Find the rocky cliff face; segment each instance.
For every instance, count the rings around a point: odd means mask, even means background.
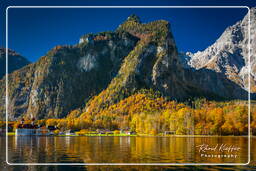
[[[138,40],[138,39],[128,33],[122,32],[115,33],[111,32],[106,32],[93,35],[93,40],[89,42],[85,42],[72,46],[58,46],[54,48],[36,62],[25,67],[20,70],[16,71],[9,76],[9,113],[10,119],[13,119],[23,115],[37,117],[35,118],[62,117],[67,115],[70,110],[83,106],[89,98],[97,94],[105,88],[117,73],[120,67],[120,64],[125,56],[132,50]],[[1,79],[0,83],[1,89],[0,88],[1,94],[5,92],[4,86],[5,82]],[[1,114],[5,113],[3,105],[1,105]],[[1,104],[4,104],[4,99],[1,99]]]
[[[8,49],[8,72],[10,73],[25,66],[26,64],[27,66],[30,62],[25,58],[19,54],[12,50]],[[4,48],[0,48],[0,79],[2,79],[6,72],[6,49]]]
[[[216,73],[206,69],[197,71],[183,68],[179,57],[174,39],[169,27],[169,23],[162,20],[144,24],[135,16],[130,16],[127,21],[120,25],[117,31],[124,31],[136,36],[139,40],[134,48],[124,60],[118,73],[105,90],[90,100],[85,109],[84,116],[88,113],[92,114],[96,113],[110,105],[112,105],[142,89],[153,89],[154,91],[158,91],[166,98],[178,100],[184,100],[195,97],[206,97],[210,99],[227,98],[246,98],[247,96],[246,92],[237,85],[226,79],[224,75]]]
[[[71,110],[79,108],[84,109],[85,113],[96,113],[110,105],[114,104],[142,89],[151,89],[160,93],[167,99],[185,100],[195,97],[205,97],[211,99],[245,99],[248,93],[242,89],[237,85],[229,80],[223,75],[207,69],[203,69],[197,70],[183,67],[179,57],[173,35],[170,30],[170,25],[167,21],[161,20],[148,23],[141,23],[137,16],[132,15],[113,32],[106,32],[95,34],[88,34],[80,38],[79,44],[71,46],[58,46],[54,48],[36,62],[10,74],[9,79],[9,103],[8,108],[10,120],[23,116],[35,117],[36,118],[65,117]],[[4,80],[0,80],[0,93],[5,93]],[[1,104],[0,113],[5,114],[3,105],[4,103],[4,97],[0,103]]]
[[[249,63],[249,55],[248,51],[249,33],[248,29],[249,27],[249,14],[246,15],[243,20],[239,21],[232,26],[228,27],[217,41],[212,45],[207,48],[203,51],[199,51],[194,54],[191,53],[181,54],[181,58],[183,56],[184,66],[190,66],[196,69],[206,68],[217,72],[225,74],[227,78],[239,85],[246,90],[248,90],[248,78],[250,75],[251,83],[251,91],[256,92],[256,56],[255,57],[256,51],[256,9],[252,8],[250,13],[251,37],[250,41],[251,45],[251,66]],[[251,69],[251,73],[249,76],[249,68]]]

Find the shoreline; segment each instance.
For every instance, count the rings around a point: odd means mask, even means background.
[[[142,134],[134,135],[116,134],[117,135],[97,134],[90,134],[85,135],[18,135],[21,136],[37,136],[54,137],[154,137],[177,138],[189,138],[206,137],[248,137],[248,135],[166,135],[168,136],[160,135],[148,135]],[[9,136],[16,136],[15,133],[12,132],[7,134]],[[251,135],[251,137],[256,137],[256,135]],[[3,135],[1,136],[5,136],[7,135]]]

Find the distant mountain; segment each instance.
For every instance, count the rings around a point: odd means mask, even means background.
[[[9,73],[10,73],[27,65],[30,63],[27,59],[14,51],[10,49],[8,49],[8,54],[9,52],[8,59],[8,69]],[[0,80],[6,73],[6,49],[4,48],[0,48]]]
[[[225,74],[228,78],[236,83],[246,90],[248,90],[248,69],[250,68],[252,72],[251,72],[250,76],[251,80],[251,91],[256,93],[256,29],[256,9],[252,8],[250,13],[251,29],[251,67],[249,64],[248,55],[248,38],[249,18],[249,14],[246,15],[243,20],[239,21],[232,26],[228,27],[217,41],[212,45],[207,48],[203,51],[199,51],[193,54],[189,52],[180,54],[183,60],[185,66],[189,66],[196,69],[205,68],[221,73]]]
[[[87,114],[91,114],[96,113],[144,89],[150,89],[159,93],[167,99],[182,101],[197,97],[204,97],[208,99],[247,99],[247,92],[239,86],[225,77],[225,75],[217,73],[208,69],[203,69],[197,70],[189,68],[184,68],[178,54],[174,38],[169,27],[171,24],[163,20],[154,21],[149,23],[141,23],[139,18],[135,15],[132,15],[113,32],[105,32],[94,34],[88,34],[81,37],[78,44],[70,46],[57,46],[48,52],[45,56],[41,57],[38,61],[12,73],[9,77],[9,115],[10,119],[14,119],[25,116],[40,118],[59,118],[67,116],[73,110],[79,108]],[[4,114],[4,99],[0,99],[0,113]],[[4,93],[4,80],[0,80],[0,93]]]

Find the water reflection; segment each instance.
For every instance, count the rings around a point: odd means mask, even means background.
[[[126,171],[130,170],[137,171],[166,170],[210,170],[214,171],[221,170],[256,170],[256,148],[253,147],[256,142],[256,137],[253,137],[251,141],[252,148],[251,149],[251,164],[247,166],[178,166],[180,167],[172,166],[8,166],[5,162],[5,137],[0,137],[0,170],[7,171],[49,171],[70,171],[68,170],[77,171],[83,171],[87,170],[89,171],[122,170]],[[31,150],[36,153],[40,152],[40,149],[36,152],[33,150],[46,148],[41,156],[47,155],[55,155],[57,151],[63,154],[62,158],[55,156],[55,161],[63,160],[63,159],[75,161],[85,161],[86,159],[82,160],[71,158],[69,158],[67,154],[68,146],[62,146],[66,144],[65,137],[41,137],[39,140],[28,138],[15,139],[15,137],[9,137],[9,156],[11,160],[20,157],[17,161],[23,160],[24,161],[28,161],[27,157],[31,147],[36,146],[37,147]],[[148,150],[155,151],[154,149],[151,149],[147,146],[151,146],[151,148],[159,147],[160,145],[166,148],[175,152],[179,153],[179,149],[175,149],[178,147],[181,148],[185,143],[187,147],[186,151],[184,148],[184,151],[191,152],[188,158],[195,157],[194,159],[198,161],[198,157],[193,149],[187,144],[194,144],[190,146],[196,146],[196,144],[202,142],[206,143],[211,142],[211,140],[203,138],[196,139],[190,138],[179,140],[181,138],[171,139],[166,138],[158,141],[159,145],[152,145],[153,142],[158,142],[151,139],[151,143],[144,145],[148,148],[143,150],[143,146],[139,143],[144,141],[143,138],[134,141],[133,138],[125,137],[115,137],[113,143],[117,143],[121,149],[124,144],[129,144],[130,147],[133,147],[133,151],[131,151],[131,148],[126,148],[127,153],[130,153],[130,156],[139,154],[145,152],[149,153]],[[221,138],[216,138],[213,142],[233,142],[238,143],[241,145],[247,146],[247,140],[239,137],[223,137]],[[75,137],[69,137],[70,146],[74,142],[86,141],[85,137],[75,140],[71,140]],[[26,152],[22,153],[27,156],[20,156],[18,152],[21,148],[26,146],[30,146],[30,148],[26,148]],[[166,156],[167,151],[161,148],[159,149],[163,154],[160,156]],[[178,156],[185,157],[177,154],[169,154],[169,156],[174,158],[174,160]],[[100,143],[104,139],[95,137]],[[82,152],[75,151],[71,153],[77,154],[81,154]],[[135,149],[140,149],[137,154]],[[41,155],[37,154],[36,156],[37,158]],[[245,152],[242,156],[246,157]],[[128,157],[129,157],[129,154],[124,154]],[[172,141],[172,145],[168,143]],[[48,160],[52,159],[48,156]],[[136,143],[138,148],[135,148]],[[35,159],[31,161],[38,161]],[[82,145],[87,143],[81,143]],[[63,149],[63,151],[58,151]],[[180,143],[183,142],[183,145]],[[125,152],[125,149],[122,150]],[[52,149],[56,149],[52,151]]]
[[[247,155],[248,151],[247,147],[248,141],[247,137],[198,137],[194,138],[188,137],[42,137],[16,136],[10,136],[8,141],[9,147],[9,161],[15,163],[42,163],[51,162],[74,163],[195,163],[243,163],[247,163]],[[214,146],[223,144],[239,146],[240,150],[231,152],[223,151],[224,152],[216,151],[208,151],[204,154],[230,154],[237,155],[237,158],[202,157],[202,152],[199,152],[197,146],[201,144],[207,144],[210,146]]]

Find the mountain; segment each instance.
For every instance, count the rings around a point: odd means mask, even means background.
[[[167,99],[182,101],[197,97],[204,97],[208,99],[246,99],[247,92],[221,74],[215,72],[208,69],[201,69],[197,70],[183,67],[180,59],[178,53],[174,38],[171,32],[170,25],[167,21],[163,20],[154,21],[149,23],[142,23],[136,15],[132,15],[114,31],[110,32],[103,32],[95,34],[88,34],[81,37],[78,44],[73,45],[57,46],[48,52],[45,56],[41,57],[38,61],[12,73],[9,77],[9,118],[13,120],[23,116],[40,118],[61,118],[67,116],[73,109],[80,109],[85,112],[81,116],[88,114],[94,114],[144,89],[150,89],[160,94]],[[4,99],[0,99],[0,114],[4,114]],[[5,94],[4,83],[4,78],[0,82],[0,93]]]
[[[177,50],[174,38],[170,30],[170,25],[167,21],[161,20],[152,22],[145,24],[141,23],[139,19],[135,16],[130,16],[127,21],[120,25],[117,31],[125,31],[140,39],[136,46],[124,60],[118,73],[105,90],[90,100],[85,107],[85,113],[81,116],[88,114],[95,114],[101,111],[101,110],[122,100],[142,89],[152,89],[159,92],[166,98],[177,100],[184,100],[196,97],[206,97],[210,99],[227,98],[246,98],[246,93],[240,87],[228,80],[223,75],[207,70],[202,70],[196,71],[192,69],[187,69],[182,66]]]
[[[56,118],[66,116],[69,111],[84,105],[86,100],[102,91],[116,74],[123,59],[133,48],[138,39],[125,32],[120,32],[116,33],[112,32],[106,32],[93,35],[89,34],[82,37],[79,44],[71,46],[56,46],[36,62],[28,65],[17,71],[16,71],[9,75],[9,115],[11,120],[20,116],[33,116],[37,118],[48,118],[52,117]],[[0,92],[1,94],[5,92],[4,86],[5,81],[4,79],[0,81]],[[0,113],[4,114],[4,99],[1,99],[0,105],[1,103]]]
[[[248,48],[249,36],[248,32],[249,24],[249,14],[246,15],[243,20],[239,21],[232,26],[228,27],[216,42],[212,45],[207,48],[203,51],[199,51],[193,54],[189,52],[185,53],[181,53],[180,55],[183,60],[184,66],[189,66],[196,69],[206,68],[217,72],[225,74],[227,78],[239,85],[246,90],[248,90],[248,79],[249,67],[251,70],[250,78],[251,80],[251,91],[256,92],[256,36],[256,9],[252,8],[250,13],[251,37],[250,41],[251,45],[251,65],[249,65],[248,52],[249,46]]]
[[[10,49],[8,49],[8,72],[10,73],[27,65],[30,63],[27,59],[14,51]],[[0,48],[0,79],[2,79],[6,72],[6,49],[4,48]]]

